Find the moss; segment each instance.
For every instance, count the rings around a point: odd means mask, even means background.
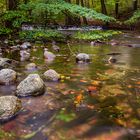
[[[15,140],[16,138],[14,133],[10,132],[6,132],[0,128],[0,140]]]
[[[122,33],[119,31],[114,31],[110,30],[104,31],[100,30],[97,30],[93,31],[79,32],[75,33],[73,36],[74,39],[83,40],[105,40],[109,39],[113,36]]]

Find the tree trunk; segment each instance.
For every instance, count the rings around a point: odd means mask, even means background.
[[[72,23],[72,18],[67,14],[66,13],[65,24],[66,25],[71,25]],[[65,0],[66,2],[71,3],[71,0]],[[66,10],[66,12],[67,12],[67,11]]]
[[[84,24],[88,24],[87,20],[84,16],[83,18],[83,22]],[[81,6],[84,7],[84,2],[85,1],[81,0]]]
[[[75,19],[77,25],[81,25],[80,17],[78,17],[76,18]],[[80,0],[76,0],[76,4],[79,5],[80,5]]]
[[[106,7],[105,2],[104,0],[100,0],[101,4],[101,12],[106,15],[107,15],[107,11]]]
[[[133,10],[136,11],[138,7],[138,0],[134,0],[133,5]]]
[[[7,0],[7,10],[16,10],[18,5],[18,0]]]
[[[87,0],[86,3],[86,7],[89,8],[90,8],[89,0]]]
[[[6,0],[7,8],[7,10],[16,10],[18,5],[18,0]],[[9,28],[12,28],[12,22],[10,21],[5,21],[5,26]]]
[[[115,13],[117,19],[119,16],[119,0],[116,0],[115,5]]]
[[[24,0],[24,4],[27,4],[29,1],[30,0]]]

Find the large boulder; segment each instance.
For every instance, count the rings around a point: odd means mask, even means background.
[[[54,81],[58,81],[60,78],[60,74],[58,74],[55,70],[49,69],[51,70],[47,70],[44,74],[45,79],[47,80]]]
[[[7,85],[16,81],[17,75],[17,74],[14,70],[10,69],[4,69],[0,70],[0,84],[6,84]]]
[[[90,62],[90,58],[88,54],[84,53],[79,53],[76,57],[76,62],[78,63],[82,63],[80,62],[85,63],[86,63]]]
[[[43,94],[45,90],[45,86],[43,81],[38,74],[30,74],[29,76],[22,81],[21,82],[17,87],[16,94],[18,96],[24,97],[29,96],[35,96]]]
[[[22,107],[21,100],[19,99],[15,96],[3,96],[1,97],[0,98],[0,120],[5,121],[3,120],[7,120],[11,118],[17,114],[20,110]]]

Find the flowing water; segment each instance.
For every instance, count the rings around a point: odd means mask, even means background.
[[[66,44],[59,44],[61,51],[58,53],[54,52],[57,56],[53,62],[48,62],[43,59],[43,49],[39,46],[42,44],[33,44],[39,47],[37,50],[32,50],[31,52],[32,60],[20,63],[18,67],[14,68],[19,74],[16,84],[9,86],[0,86],[0,95],[14,95],[15,90],[18,83],[31,73],[39,73],[43,78],[43,73],[50,68],[55,70],[62,75],[62,79],[58,82],[49,82],[45,81],[46,87],[46,91],[44,95],[36,97],[21,98],[22,102],[23,108],[16,117],[9,121],[1,124],[0,140],[20,140],[24,139],[37,140],[113,140],[136,139],[140,138],[140,84],[140,47],[133,48],[120,45],[119,46],[103,45],[92,46],[88,43],[70,43],[72,53]],[[140,44],[140,39],[138,34],[130,33],[126,33],[114,38],[122,43]],[[74,54],[79,52],[89,53],[92,61],[88,64],[76,64]],[[34,71],[27,71],[24,66],[31,62],[37,63],[38,68]],[[21,59],[16,55],[18,54],[10,53],[4,56],[18,60]],[[116,63],[110,63],[108,60],[112,53],[114,53],[113,57],[117,60]],[[50,51],[53,51],[48,43],[47,45]]]

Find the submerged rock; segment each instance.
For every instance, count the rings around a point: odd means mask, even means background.
[[[46,47],[44,50],[44,55],[45,59],[50,60],[54,60],[56,56],[51,52],[50,53]]]
[[[19,62],[15,60],[6,58],[0,58],[0,69],[6,68],[10,68],[15,67],[15,65],[19,64]]]
[[[82,63],[80,62],[85,63],[86,63],[90,62],[90,58],[88,54],[84,53],[79,53],[76,57],[76,62],[78,63]]]
[[[35,63],[30,63],[26,65],[26,69],[30,71],[36,70],[37,66]]]
[[[18,96],[24,97],[29,96],[35,96],[43,94],[45,90],[45,86],[43,81],[38,74],[30,74],[29,76],[22,81],[21,82],[17,87],[16,94]]]
[[[10,69],[3,69],[1,70],[0,71],[0,84],[7,84],[5,85],[12,83],[16,81],[17,75],[17,74],[14,70]]]
[[[96,44],[96,42],[95,41],[91,41],[90,44],[91,46],[95,46]]]
[[[20,110],[22,107],[21,100],[19,99],[15,96],[4,96],[0,97],[0,120],[4,121],[2,120],[7,120],[11,118],[17,114]]]
[[[0,58],[0,69],[5,68],[7,68],[11,66],[12,60],[7,58]]]
[[[44,76],[46,80],[57,81],[60,79],[60,74],[58,74],[55,70],[49,69],[51,70],[47,70],[44,74]]]
[[[136,48],[140,48],[140,44],[125,44],[124,46]]]
[[[108,63],[112,64],[110,63],[116,63],[117,61],[117,60],[114,56],[111,56],[110,58],[109,56]]]
[[[31,48],[31,43],[29,42],[25,42],[20,46],[22,49],[26,49]]]
[[[30,52],[25,50],[22,50],[20,51],[21,61],[25,61],[30,59]]]

